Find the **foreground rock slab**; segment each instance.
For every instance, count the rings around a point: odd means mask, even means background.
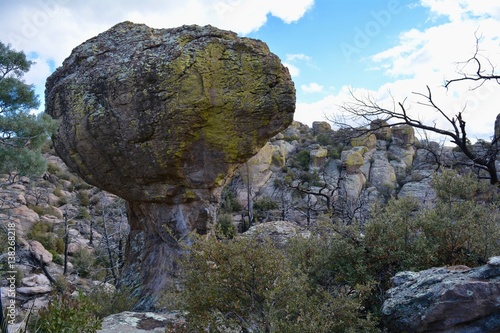
[[[500,332],[500,257],[492,257],[487,265],[471,269],[464,266],[458,266],[434,268],[419,272],[400,272],[393,279],[394,288],[388,290],[388,297],[384,303],[382,310],[385,321],[391,332],[432,332],[455,333],[489,333]]]
[[[142,333],[153,332],[164,333],[169,328],[168,332],[182,331],[186,324],[185,319],[181,313],[177,312],[172,312],[164,314],[152,313],[148,312],[144,313],[130,312],[123,312],[103,318],[102,329],[97,331],[99,333],[114,333],[118,332],[125,333]]]
[[[130,229],[124,269],[127,284],[141,287],[141,294],[155,297],[165,288],[172,285],[176,275],[176,258],[182,253],[178,241],[186,238],[191,230],[206,234],[214,221],[222,188],[238,166],[257,153],[267,140],[287,127],[292,121],[295,108],[295,89],[288,70],[262,41],[238,37],[235,33],[210,26],[184,26],[172,29],[153,29],[145,25],[123,22],[78,46],[57,70],[46,81],[46,112],[61,123],[53,139],[56,152],[69,167],[89,183],[128,200]],[[151,302],[145,302],[141,308],[146,309]]]

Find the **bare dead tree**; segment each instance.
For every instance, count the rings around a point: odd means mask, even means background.
[[[470,87],[472,91],[482,86],[485,82],[493,80],[498,84],[500,84],[500,75],[496,73],[496,68],[487,57],[481,56],[481,51],[479,46],[481,37],[476,34],[475,35],[476,42],[475,45],[475,50],[473,56],[467,60],[463,62],[458,63],[462,68],[458,73],[460,77],[453,79],[445,81],[445,87],[448,88],[451,84],[462,81],[473,81],[478,83],[474,87]],[[475,67],[475,72],[471,74],[463,70],[465,68],[469,66],[471,65]],[[488,68],[484,68],[483,62],[487,62],[489,64]]]
[[[499,152],[497,142],[500,138],[494,136],[489,148],[480,153],[472,149],[468,135],[465,122],[462,116],[464,109],[451,117],[439,106],[434,101],[431,89],[427,85],[427,93],[422,93],[414,92],[415,95],[422,97],[424,101],[418,104],[431,108],[434,111],[442,118],[447,121],[449,128],[444,128],[436,127],[435,123],[431,124],[425,122],[410,114],[409,110],[405,105],[405,101],[401,102],[393,102],[393,108],[388,108],[382,107],[372,97],[362,98],[358,97],[351,91],[352,102],[345,104],[341,107],[342,111],[349,115],[349,118],[356,123],[356,126],[350,125],[345,121],[341,119],[330,119],[335,124],[344,127],[349,127],[358,132],[364,134],[371,132],[375,132],[383,128],[392,127],[402,125],[408,125],[416,129],[435,133],[449,138],[452,143],[456,145],[469,160],[471,162],[471,166],[487,172],[491,184],[498,184],[499,180],[495,163]],[[367,127],[375,120],[385,120],[382,122],[377,122],[378,126]]]
[[[486,148],[479,152],[472,149],[468,135],[465,121],[462,116],[465,108],[450,117],[447,112],[437,105],[433,97],[431,89],[427,86],[427,93],[412,92],[422,98],[424,102],[418,102],[418,104],[432,109],[440,118],[445,120],[449,126],[445,128],[436,127],[435,123],[431,124],[424,122],[409,113],[409,109],[405,105],[405,101],[399,103],[393,100],[392,107],[384,108],[371,97],[360,98],[351,91],[352,101],[341,106],[341,110],[346,113],[349,120],[354,121],[354,126],[344,117],[329,119],[335,124],[342,128],[352,129],[356,136],[363,135],[369,132],[375,132],[385,127],[392,127],[400,125],[408,125],[416,129],[435,133],[446,137],[460,149],[470,162],[470,166],[477,170],[486,172],[491,184],[499,185],[499,179],[495,163],[499,154],[500,146],[498,133],[493,134],[491,144]],[[470,59],[457,64],[461,67],[458,73],[460,77],[444,81],[444,87],[448,88],[453,84],[464,81],[476,82],[469,90],[476,90],[488,81],[493,81],[500,85],[500,75],[496,73],[495,67],[488,58],[482,56],[479,46],[480,38],[476,35],[475,51]],[[374,120],[382,120],[386,122],[378,122],[378,127],[366,128]],[[472,74],[467,72],[471,66],[475,68]],[[485,68],[484,63],[488,64]]]
[[[64,219],[65,234],[64,235],[64,262],[63,267],[64,267],[63,271],[63,275],[67,274],[68,261],[69,251],[69,244],[70,240],[69,233],[69,219],[68,215],[69,213],[68,208],[69,204],[66,204],[65,209],[65,211],[63,215]]]

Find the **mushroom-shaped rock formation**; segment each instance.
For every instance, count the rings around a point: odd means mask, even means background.
[[[53,138],[55,150],[68,166],[89,183],[128,200],[128,216],[131,229],[127,244],[124,274],[126,282],[140,286],[144,309],[148,307],[161,290],[169,287],[175,274],[175,259],[181,252],[177,240],[185,238],[192,229],[205,234],[214,220],[222,186],[237,167],[259,151],[268,139],[287,127],[292,121],[295,108],[295,89],[289,73],[278,57],[270,52],[266,44],[258,40],[238,37],[235,33],[210,26],[184,26],[172,29],[154,29],[145,25],[123,22],[76,47],[60,68],[48,78],[46,85],[46,112],[60,121],[59,129]]]

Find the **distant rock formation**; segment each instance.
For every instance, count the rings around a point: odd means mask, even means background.
[[[295,108],[295,89],[289,73],[278,57],[271,53],[266,44],[258,40],[237,37],[235,33],[210,26],[184,26],[173,29],[153,29],[143,25],[124,22],[78,46],[55,73],[48,78],[46,86],[46,112],[62,123],[53,139],[55,149],[68,166],[89,183],[128,200],[130,231],[126,256],[125,272],[128,283],[141,286],[143,295],[155,296],[171,284],[175,273],[175,258],[181,252],[177,241],[186,237],[192,229],[205,234],[214,220],[221,189],[237,167],[258,152],[270,137],[285,129],[292,121]],[[147,297],[141,308],[150,308],[153,298]]]
[[[385,322],[391,332],[438,332],[461,333],[476,332],[489,333],[500,332],[500,257],[492,257],[487,265],[471,269],[464,266],[458,266],[434,268],[419,272],[400,272],[393,279],[394,287],[387,292],[388,297],[384,303],[382,310]]]

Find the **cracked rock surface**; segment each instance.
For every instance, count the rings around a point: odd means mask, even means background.
[[[177,242],[193,230],[205,234],[214,220],[221,189],[237,167],[258,152],[268,139],[287,127],[292,121],[295,108],[295,89],[289,73],[278,57],[270,52],[266,44],[258,40],[238,37],[235,33],[210,26],[186,26],[170,29],[154,29],[141,24],[123,22],[76,47],[60,68],[48,78],[46,85],[46,112],[60,121],[59,130],[53,138],[55,150],[68,166],[89,183],[126,199],[129,205],[129,220],[131,227],[126,256],[125,275],[131,284],[140,286],[143,295],[155,295],[170,284],[175,270],[175,258],[180,251]]]

